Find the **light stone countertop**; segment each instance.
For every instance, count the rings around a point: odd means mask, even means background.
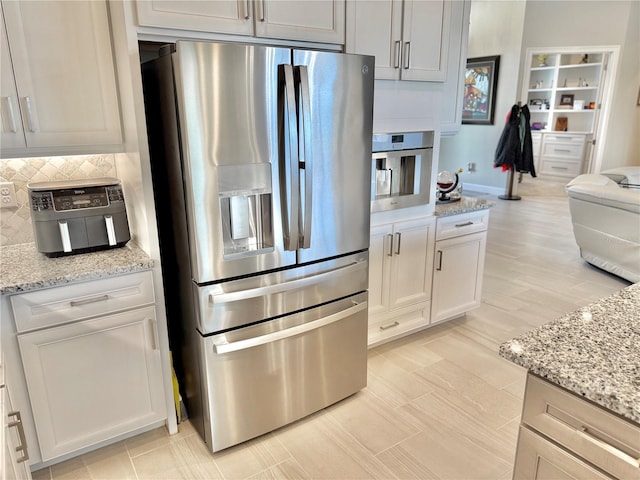
[[[436,203],[434,214],[437,216],[442,217],[467,213],[480,210],[484,210],[492,207],[496,204],[494,202],[486,199],[473,197],[462,196],[460,200],[455,202],[445,203],[440,204]]]
[[[640,424],[640,282],[618,292],[502,344],[499,350],[500,355],[535,374],[630,420]]]
[[[0,293],[5,295],[64,285],[73,282],[92,280],[111,276],[148,270],[154,266],[154,261],[141,249],[130,241],[125,247],[75,255],[50,258],[38,252],[34,243],[23,244],[0,247]]]

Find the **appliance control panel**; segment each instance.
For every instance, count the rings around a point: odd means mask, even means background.
[[[91,208],[105,207],[117,202],[125,202],[121,185],[115,185],[111,186],[106,186],[77,188],[43,191],[30,191],[31,207],[33,211],[55,211],[59,212]]]

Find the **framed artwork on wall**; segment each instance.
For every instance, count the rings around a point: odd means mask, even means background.
[[[464,83],[464,93],[462,117],[462,124],[468,124],[493,125],[494,121],[495,104],[500,56],[489,56],[469,59],[467,61]]]

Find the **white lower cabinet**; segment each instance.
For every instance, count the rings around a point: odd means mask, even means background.
[[[527,377],[523,409],[516,453],[513,479],[555,480],[560,479],[623,479],[640,480],[640,426],[627,419],[541,378],[529,373]]]
[[[42,460],[46,461],[90,447],[162,421],[166,418],[166,410],[153,293],[147,287],[151,281],[150,271],[17,295],[11,298],[18,328],[18,341]],[[30,321],[22,317],[39,314],[48,308],[47,320]],[[26,326],[39,327],[28,331],[20,330]],[[122,288],[115,288],[119,278]]]
[[[3,469],[0,472],[0,479],[5,480],[27,480],[31,479],[31,475],[28,463],[29,458],[22,420],[21,412],[13,409],[7,385],[0,385],[0,413],[3,419],[3,428],[0,437],[3,449],[2,460]]]
[[[481,302],[482,279],[484,268],[486,244],[486,233],[489,213],[487,209],[483,211],[438,218],[437,224],[433,279],[433,291],[431,309],[431,323],[442,321],[461,315],[479,306]]]
[[[430,216],[421,218],[380,225],[371,227],[369,290],[369,323],[368,344],[372,346],[423,328],[429,324],[429,304],[431,296],[431,274],[433,266],[433,248],[435,237],[435,218]]]

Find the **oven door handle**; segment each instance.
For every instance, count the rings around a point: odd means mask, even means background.
[[[339,312],[320,319],[286,329],[271,333],[251,338],[230,343],[214,344],[214,354],[222,354],[240,351],[292,337],[337,322],[368,308],[368,302],[356,303],[354,300],[355,305]]]
[[[367,267],[367,261],[358,261],[345,266],[341,266],[321,273],[286,282],[255,288],[226,293],[217,294],[213,293],[209,293],[209,303],[213,305],[243,300],[296,290],[336,276],[336,273],[341,272],[347,274],[354,270],[362,269]]]

